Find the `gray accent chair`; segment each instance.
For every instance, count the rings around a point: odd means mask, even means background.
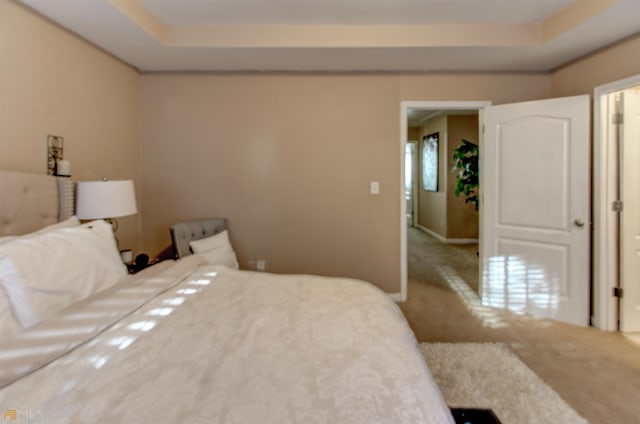
[[[170,227],[174,256],[177,259],[190,255],[193,253],[190,247],[189,242],[193,240],[197,240],[212,236],[221,232],[227,229],[227,222],[226,218],[209,218],[207,219],[193,220],[176,223]]]

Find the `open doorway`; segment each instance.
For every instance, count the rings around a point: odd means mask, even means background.
[[[477,244],[479,240],[478,223],[478,215],[473,206],[465,202],[464,197],[458,198],[454,195],[455,181],[455,174],[451,172],[452,164],[452,151],[465,139],[478,144],[482,135],[480,130],[481,112],[491,102],[403,102],[401,108],[401,146],[403,154],[402,167],[402,174],[405,185],[402,190],[401,209],[401,250],[402,296],[406,301],[408,270],[408,254],[410,240],[408,236],[415,236],[419,230],[441,244],[460,245]],[[413,150],[412,162],[408,162],[407,155],[408,148]],[[475,281],[479,280],[479,270],[476,265],[474,272]],[[407,186],[408,175],[412,175],[410,191]],[[406,171],[410,163],[413,167],[410,173]],[[412,193],[411,202],[406,198]]]
[[[459,170],[454,170],[454,153],[461,146],[466,146],[466,141],[478,147],[479,132],[478,110],[434,110],[409,108],[408,130],[409,138],[417,142],[409,144],[416,150],[415,190],[414,201],[418,206],[412,226],[418,228],[445,243],[455,244],[478,243],[478,215],[473,204],[467,203],[465,193],[456,194],[457,177]]]
[[[589,96],[570,97],[514,103],[491,107],[476,106],[484,131],[479,131],[480,163],[480,245],[478,267],[474,275],[481,275],[478,291],[483,306],[499,307],[516,313],[560,320],[582,326],[589,325],[589,257],[590,235],[586,223],[590,221],[589,200]],[[440,110],[474,109],[474,106],[427,105],[419,104],[403,105],[403,118],[407,117],[408,108]],[[455,281],[457,277],[446,275],[446,281]],[[405,141],[408,130],[404,130]],[[405,249],[403,259],[407,258]]]
[[[594,297],[594,325],[602,329],[613,331],[618,330],[640,342],[640,285],[638,278],[640,274],[640,262],[638,258],[640,251],[640,174],[637,165],[640,160],[640,75],[596,88],[594,106],[595,125],[594,138]]]

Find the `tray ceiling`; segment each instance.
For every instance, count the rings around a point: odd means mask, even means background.
[[[401,71],[405,72],[472,71],[510,71],[540,72],[547,71],[640,31],[640,1],[632,0],[265,0],[20,0],[25,4],[59,24],[142,71],[317,71],[340,72]]]

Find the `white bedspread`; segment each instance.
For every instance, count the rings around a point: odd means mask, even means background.
[[[114,288],[112,292],[24,333],[19,339],[0,346],[0,383],[9,384],[0,391],[0,411],[15,410],[17,414],[44,422],[101,422],[126,423],[159,422],[211,423],[453,423],[451,416],[423,361],[417,343],[398,307],[381,290],[361,281],[305,276],[286,276],[231,270],[224,267],[200,266],[177,286],[158,276]],[[75,325],[90,336],[82,344],[42,368],[13,381],[11,377],[30,370],[20,363],[37,349],[58,357],[61,346],[72,347],[77,344],[64,328]],[[102,315],[118,320],[102,332],[103,325],[90,320]],[[140,293],[147,293],[154,298],[140,302]],[[33,347],[46,342],[49,348]],[[27,339],[34,346],[24,348]]]

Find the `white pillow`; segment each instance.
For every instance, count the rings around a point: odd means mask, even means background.
[[[192,240],[189,244],[193,252],[204,258],[208,264],[214,264],[223,265],[237,270],[239,267],[236,255],[229,241],[228,232],[225,230],[210,237],[198,240]]]
[[[21,326],[11,312],[11,306],[7,297],[1,292],[4,291],[0,289],[0,340],[4,340],[18,333],[22,330]],[[40,234],[58,229],[79,226],[81,221],[75,216],[73,216],[65,220],[42,228],[32,233],[20,236],[8,236],[0,237],[0,245],[20,238]]]
[[[0,289],[0,340],[6,340],[23,330],[22,328],[13,315],[11,311],[11,307],[6,297]]]
[[[127,270],[119,254],[111,225],[103,221],[95,221],[79,226],[54,230],[39,234],[21,237],[0,246],[0,284],[8,299],[14,316],[23,328],[27,328],[63,309],[72,303],[111,286],[127,274]]]
[[[16,239],[20,237],[18,236],[2,236],[4,237],[0,237],[0,245],[1,245],[8,242]]]
[[[67,219],[51,225],[42,228],[32,233],[25,235],[25,236],[41,234],[51,231],[58,230],[58,229],[74,227],[78,226],[81,224],[79,219],[74,215]]]
[[[16,239],[20,237],[26,237],[35,235],[63,228],[67,228],[81,225],[79,219],[74,215],[66,220],[44,227],[34,232],[19,236],[6,236],[0,237],[0,245]]]

